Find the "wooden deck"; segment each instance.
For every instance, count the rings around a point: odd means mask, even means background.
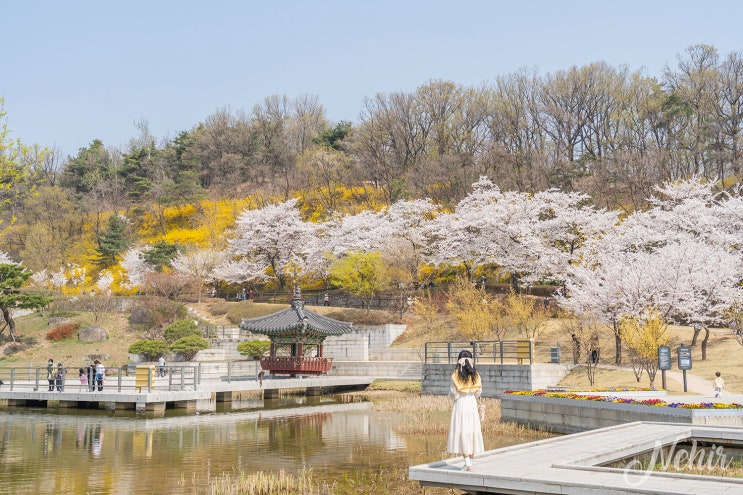
[[[662,423],[636,422],[489,451],[475,458],[473,472],[462,471],[463,461],[461,457],[415,466],[409,469],[410,479],[419,481],[423,485],[458,489],[473,494],[493,493],[518,495],[567,494],[581,495],[594,494],[610,495],[645,494],[743,494],[743,479],[666,473],[600,466],[608,463],[690,438],[703,439],[708,442],[722,442],[743,446],[743,428],[687,425]],[[713,447],[708,445],[707,450],[711,451]]]

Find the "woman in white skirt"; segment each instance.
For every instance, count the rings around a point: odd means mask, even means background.
[[[477,401],[482,391],[482,384],[480,375],[475,368],[472,353],[466,349],[459,353],[457,366],[451,378],[450,395],[454,402],[450,423],[447,451],[451,453],[464,455],[464,471],[472,471],[472,459],[474,455],[484,452],[484,448],[479,411]]]

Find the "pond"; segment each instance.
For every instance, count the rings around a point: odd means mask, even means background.
[[[394,431],[405,419],[404,415],[375,410],[371,402],[339,396],[311,397],[296,396],[264,401],[259,399],[233,402],[228,411],[188,416],[170,409],[163,418],[125,411],[13,408],[0,409],[0,493],[26,494],[131,494],[194,493],[193,486],[206,488],[209,480],[227,473],[267,471],[297,473],[310,468],[315,478],[331,480],[364,470],[404,469],[408,466],[445,457],[445,434],[403,436]],[[524,440],[499,438],[498,445],[485,445],[489,448]]]

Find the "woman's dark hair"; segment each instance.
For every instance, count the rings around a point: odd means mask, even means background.
[[[468,350],[461,350],[458,356],[458,361],[456,370],[460,379],[463,381],[468,381],[475,383],[478,373],[474,366],[473,354]],[[466,359],[463,363],[459,363],[462,359]]]

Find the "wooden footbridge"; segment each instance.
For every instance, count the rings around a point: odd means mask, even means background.
[[[216,404],[220,402],[231,402],[236,393],[253,392],[261,394],[264,399],[277,398],[282,390],[301,390],[307,395],[319,395],[342,389],[364,389],[375,379],[368,376],[317,376],[282,378],[257,376],[253,374],[236,375],[229,373],[219,376],[204,377],[198,365],[188,366],[168,366],[166,376],[159,376],[154,366],[139,367],[134,376],[129,376],[121,369],[109,368],[102,390],[89,386],[81,386],[77,380],[70,377],[62,383],[50,385],[46,379],[46,368],[0,368],[0,400],[6,400],[8,407],[47,407],[52,403],[61,408],[97,408],[104,404],[111,408],[160,412],[172,408],[184,409],[188,412],[204,412],[216,410]]]

